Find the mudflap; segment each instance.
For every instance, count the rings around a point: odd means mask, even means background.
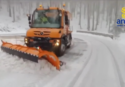
[[[44,50],[40,49],[42,48],[37,49],[33,47],[28,47],[20,45],[14,44],[13,44],[6,42],[2,41],[1,50],[2,50],[7,53],[18,56],[20,58],[21,58],[33,61],[34,62],[38,63],[38,59],[40,59],[44,57],[44,58],[54,66],[55,66],[57,70],[60,70],[61,63],[56,55],[52,52],[51,52]]]

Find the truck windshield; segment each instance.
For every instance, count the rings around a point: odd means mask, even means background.
[[[58,10],[52,10],[48,9],[50,10],[36,10],[33,16],[33,20],[32,27],[39,28],[60,28],[61,26],[61,16]]]

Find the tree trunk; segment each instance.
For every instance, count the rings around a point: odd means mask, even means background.
[[[116,38],[117,34],[117,28],[116,23],[118,16],[117,17],[118,11],[118,0],[115,0],[115,12],[114,16],[115,14],[114,26],[114,35]]]
[[[13,22],[15,22],[15,10],[13,5]]]
[[[8,5],[9,13],[9,17],[12,17],[11,8],[11,2],[12,1],[8,0]]]
[[[93,8],[92,12],[93,16],[92,23],[92,31],[94,31],[94,21],[95,19],[94,14],[95,10],[94,12],[95,8],[94,10],[95,6],[95,3],[93,1]]]
[[[89,32],[90,30],[90,1],[86,1],[88,2],[87,5],[87,10],[88,18],[87,16],[88,21],[88,25],[87,28]]]
[[[110,16],[109,21],[109,30],[107,31],[110,31],[110,26],[112,23],[112,18],[113,14],[112,16],[113,10],[113,4],[110,0],[110,4],[109,13]]]
[[[105,17],[105,14],[106,2],[107,1],[103,0],[103,7],[102,12],[103,16],[102,18],[104,21]]]
[[[86,6],[86,2],[84,0],[84,19],[86,19],[86,8],[87,10]]]
[[[95,29],[96,31],[99,23],[100,15],[99,16],[100,12],[100,1],[97,1],[96,4],[96,10],[97,8],[96,15],[96,22]]]
[[[116,23],[118,16],[117,17],[118,11],[117,13],[118,9],[118,0],[116,0],[115,3],[116,8],[115,9],[115,19],[114,23],[116,24]]]
[[[2,0],[0,0],[0,10],[2,7]]]
[[[52,5],[52,0],[50,0],[50,8]]]
[[[32,2],[29,2],[29,15],[31,13],[32,9]]]
[[[107,13],[106,17],[106,21],[107,25],[106,23],[107,27],[109,23],[109,15],[110,3],[111,2],[107,1],[107,7],[106,12],[107,10],[106,14]]]
[[[82,2],[80,2],[80,9],[79,18],[79,22],[80,30],[82,28],[81,25],[81,20],[82,16],[81,18],[82,12]]]

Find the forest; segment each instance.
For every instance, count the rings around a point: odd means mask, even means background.
[[[5,12],[6,10],[6,14],[13,19],[13,22],[15,22],[22,19],[27,14],[32,14],[32,13],[36,8],[37,7],[41,4],[45,7],[54,6],[61,7],[62,9],[62,4],[65,3],[66,5],[65,9],[71,12],[72,16],[72,20],[70,21],[76,21],[78,26],[80,30],[95,31],[102,31],[100,32],[106,31],[115,35],[116,36],[117,36],[121,33],[125,32],[125,26],[117,26],[117,21],[118,19],[122,19],[122,7],[125,7],[125,0],[0,0],[0,13],[2,13],[1,11],[4,9]]]

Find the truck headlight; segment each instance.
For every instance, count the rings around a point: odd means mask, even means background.
[[[39,48],[41,47],[36,47],[37,50],[41,49]]]
[[[25,38],[24,41],[26,43],[28,43],[28,38]]]
[[[25,43],[28,43],[28,41],[25,41]]]
[[[60,40],[56,40],[55,46],[59,46],[60,42]]]
[[[59,43],[57,42],[54,44],[57,46],[59,46]]]

